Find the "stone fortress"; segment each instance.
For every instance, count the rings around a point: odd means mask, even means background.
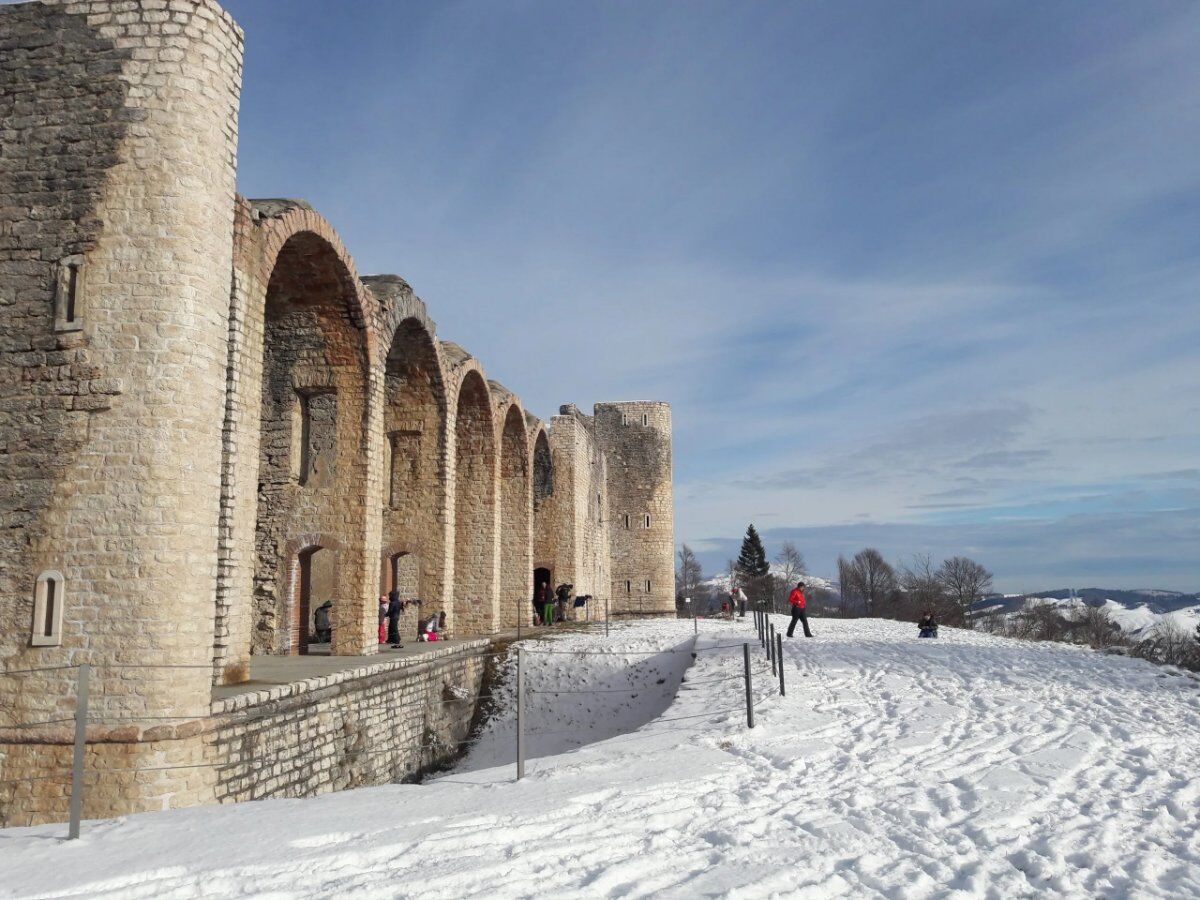
[[[432,723],[429,703],[416,724],[380,706],[389,696],[438,697],[455,679],[477,691],[487,636],[531,625],[534,576],[594,597],[589,614],[674,614],[671,412],[663,402],[602,403],[588,416],[569,404],[543,423],[461,346],[440,339],[424,302],[396,275],[361,276],[330,222],[301,200],[247,200],[234,191],[242,34],[214,0],[43,0],[0,8],[0,820],[12,824],[62,817],[67,797],[58,773],[68,759],[77,665],[92,666],[88,761],[95,773],[84,812],[96,815],[213,800],[304,793],[396,779],[436,760],[436,751],[390,748],[396,736],[459,732],[470,716]],[[445,610],[450,637],[476,639],[345,672],[263,692],[229,692],[252,677],[253,658],[307,654],[312,610],[332,599],[332,657],[377,655],[377,597],[393,587],[422,601],[422,614]],[[318,766],[323,775],[288,781],[296,763]],[[326,739],[344,741],[317,758],[303,748]],[[408,613],[403,634],[415,635],[415,613]]]

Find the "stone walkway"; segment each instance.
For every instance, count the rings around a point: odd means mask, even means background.
[[[214,687],[212,700],[219,700],[276,686],[294,683],[373,665],[384,665],[394,660],[413,657],[437,650],[476,642],[484,637],[494,643],[507,644],[519,638],[516,630],[486,636],[428,643],[413,641],[407,641],[402,649],[394,650],[387,644],[380,644],[378,654],[353,656],[332,656],[329,652],[330,644],[309,644],[309,654],[292,656],[256,655],[250,659],[250,679],[243,683]],[[521,628],[520,638],[534,638],[553,633],[549,628]],[[554,631],[587,627],[585,623],[571,623],[557,626]]]

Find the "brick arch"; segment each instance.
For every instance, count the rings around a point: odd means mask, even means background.
[[[497,419],[499,454],[498,458],[500,506],[499,526],[500,564],[500,624],[506,628],[516,628],[518,624],[532,624],[530,600],[532,593],[532,504],[531,459],[524,412],[519,401],[510,396],[502,413]]]
[[[489,386],[478,364],[472,360],[462,368],[455,395],[454,412],[454,580],[449,624],[453,633],[459,637],[495,632],[497,623],[496,594],[497,569],[496,534],[497,490],[496,437]]]
[[[428,606],[438,605],[445,593],[447,577],[446,529],[448,518],[446,455],[449,402],[441,354],[427,319],[409,306],[410,316],[389,324],[390,340],[384,361],[383,440],[383,504],[381,544],[387,547],[402,547],[416,559],[415,585],[408,579],[404,590],[416,594]],[[392,572],[384,566],[379,590],[390,590]]]
[[[322,534],[340,544],[334,611],[334,653],[363,653],[368,599],[374,595],[373,578],[365,571],[372,435],[372,414],[378,382],[368,291],[361,283],[340,239],[324,219],[306,207],[293,205],[277,208],[278,201],[251,202],[260,215],[261,249],[256,283],[260,287],[262,332],[257,509],[255,523],[254,652],[292,652],[294,624],[289,602],[291,557],[284,550],[285,535],[297,533]]]
[[[334,535],[323,533],[302,533],[289,538],[284,546],[282,557],[284,566],[284,595],[283,599],[284,619],[288,633],[288,639],[285,645],[287,652],[293,655],[307,652],[307,619],[313,608],[304,609],[301,596],[305,555],[313,551],[328,551],[333,554],[332,565],[335,573],[347,564],[342,541]]]

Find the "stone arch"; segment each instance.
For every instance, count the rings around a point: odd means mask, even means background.
[[[550,587],[554,587],[553,579],[558,567],[556,534],[559,525],[555,517],[555,483],[552,453],[546,429],[539,424],[534,433],[530,447],[532,556],[531,568],[540,568],[548,571],[552,580]]]
[[[313,614],[319,605],[327,599],[336,599],[328,595],[336,586],[340,572],[344,565],[344,545],[336,536],[324,533],[301,533],[287,540],[282,551],[284,569],[283,588],[283,626],[288,630],[287,647],[291,654],[307,655]]]
[[[382,545],[395,551],[384,555],[385,563],[380,588],[383,593],[393,588],[396,574],[389,564],[399,552],[410,556],[407,578],[398,586],[407,599],[420,599],[427,609],[440,604],[447,577],[445,535],[447,500],[445,461],[447,409],[446,386],[437,346],[425,320],[412,315],[400,321],[394,330],[385,362],[384,383],[384,405]]]
[[[500,515],[500,625],[509,629],[532,624],[530,600],[532,593],[532,539],[530,457],[524,415],[519,403],[513,400],[501,418],[499,469]]]
[[[493,633],[497,624],[496,601],[497,564],[496,549],[496,432],[493,424],[489,388],[477,364],[470,364],[462,373],[455,404],[454,535],[454,579],[449,626],[456,637]]]
[[[299,652],[289,594],[294,586],[286,574],[292,558],[282,551],[290,534],[318,533],[337,543],[340,549],[334,586],[334,653],[361,653],[366,600],[363,565],[369,486],[369,405],[373,340],[368,326],[368,294],[362,286],[340,241],[325,221],[308,209],[295,207],[267,226],[264,244],[264,281],[261,399],[252,650],[256,652],[292,653]]]

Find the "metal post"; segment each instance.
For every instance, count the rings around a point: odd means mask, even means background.
[[[516,651],[517,667],[517,722],[516,729],[517,759],[517,781],[524,777],[525,759],[524,732],[524,700],[525,696],[524,681],[524,670],[522,664],[522,649],[518,646]]]
[[[694,634],[698,637],[698,618],[694,613],[693,617],[694,629]]]
[[[781,634],[776,634],[776,652],[778,659],[778,667],[779,689],[781,696],[785,696],[785,681],[783,655],[783,638]]]
[[[748,728],[754,728],[754,718],[752,684],[750,653],[750,646],[748,642],[743,644],[744,658],[745,691],[746,699],[747,721]]]
[[[88,713],[88,697],[90,665],[85,663],[79,666],[77,678],[77,694],[75,712],[75,732],[72,771],[71,792],[69,804],[69,839],[79,839],[83,799],[83,770],[86,742],[86,729]]]
[[[777,672],[778,654],[776,646],[776,632],[773,624],[772,624],[769,637],[769,644],[771,651],[770,655],[772,667],[772,673],[774,676]]]

